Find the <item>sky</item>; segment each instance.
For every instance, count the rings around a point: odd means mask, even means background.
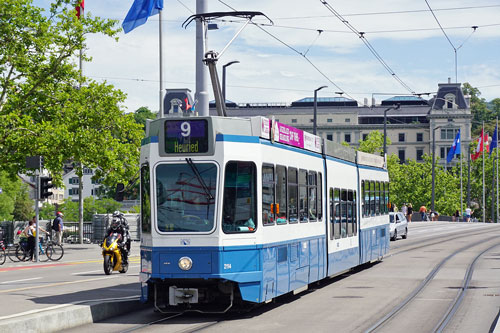
[[[305,97],[312,97],[315,89],[324,85],[329,86],[318,92],[318,97],[346,97],[356,99],[360,104],[375,97],[376,102],[397,95],[410,95],[414,93],[436,93],[439,83],[454,82],[468,82],[479,89],[482,97],[489,101],[500,96],[500,0],[400,0],[368,1],[326,0],[327,6],[320,0],[207,0],[209,12],[226,11],[260,11],[273,21],[273,25],[259,26],[248,24],[218,61],[218,70],[221,77],[223,64],[236,60],[241,62],[226,68],[226,99],[239,103],[290,103]],[[156,112],[159,108],[159,39],[158,34],[159,16],[149,17],[147,23],[126,34],[118,33],[119,41],[100,35],[88,36],[85,53],[92,57],[92,62],[83,64],[83,73],[96,81],[106,81],[127,94],[124,108],[131,113],[143,105]],[[195,22],[183,29],[182,23],[196,12],[196,0],[164,0],[163,22],[164,84],[165,89],[188,88],[195,94]],[[133,0],[85,0],[85,14],[123,21],[132,4]],[[224,22],[216,21],[218,29],[207,32],[207,50],[221,51],[243,25],[241,19],[227,17]],[[267,18],[256,16],[252,21],[258,24],[271,24]],[[50,0],[34,0],[35,5],[46,7]],[[373,54],[356,32],[362,32]],[[214,100],[211,84],[208,89],[210,100]],[[349,24],[350,28],[333,13],[337,13]],[[455,53],[457,57],[457,77],[455,77]]]

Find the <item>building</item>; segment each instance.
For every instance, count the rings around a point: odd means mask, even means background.
[[[92,176],[94,175],[94,170],[84,167],[82,180],[83,182],[83,198],[91,196],[95,197],[97,199],[100,197],[101,185],[99,181],[92,180]],[[65,186],[64,195],[65,198],[69,198],[73,201],[78,201],[79,195],[79,178],[76,173],[74,168],[63,175],[63,181]]]
[[[386,126],[387,136],[391,142],[387,147],[387,154],[397,154],[402,163],[409,159],[421,161],[424,154],[432,155],[432,141],[435,140],[435,152],[440,164],[444,165],[448,151],[451,147],[457,132],[461,130],[462,147],[466,147],[471,140],[471,123],[472,117],[469,103],[471,99],[463,94],[460,83],[449,83],[438,84],[438,91],[431,99],[427,100],[417,96],[399,96],[386,99],[376,106],[373,100],[370,107],[365,99],[365,105],[361,106],[354,100],[342,97],[317,98],[317,134],[325,139],[340,143],[346,142],[355,147],[373,131],[384,132],[384,118],[386,118]],[[314,98],[304,98],[289,105],[279,104],[253,104],[227,105],[227,116],[249,117],[254,116],[266,116],[280,122],[312,133],[314,128]],[[216,115],[215,105],[211,103],[210,114]],[[456,163],[456,159],[451,163]]]

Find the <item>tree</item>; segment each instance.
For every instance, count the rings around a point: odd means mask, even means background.
[[[43,202],[42,206],[39,211],[39,218],[45,220],[51,220],[55,218],[56,209],[55,206],[47,202]]]
[[[33,209],[34,205],[34,201],[29,198],[29,194],[28,185],[21,183],[17,194],[15,198],[14,204],[14,208],[13,217],[15,221],[29,221],[35,214]]]
[[[136,123],[141,124],[143,129],[145,130],[145,126],[147,118],[148,119],[156,119],[156,113],[151,112],[148,107],[141,107],[135,111],[134,114],[134,118],[136,122]]]
[[[0,171],[0,188],[3,190],[0,194],[0,220],[13,220],[14,203],[17,193],[20,188],[21,182],[15,175],[14,177],[10,175],[5,171]]]
[[[378,131],[373,131],[368,134],[368,135],[365,140],[360,141],[358,150],[363,152],[375,154],[380,153],[378,154],[383,153],[383,143],[384,137],[382,133]],[[391,144],[391,141],[388,137],[386,141],[387,146]]]

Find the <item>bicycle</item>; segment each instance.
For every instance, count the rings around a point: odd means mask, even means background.
[[[28,245],[27,241],[20,241],[15,248],[16,258],[20,261],[26,261],[30,260]],[[43,262],[48,261],[50,258],[49,254],[47,250],[47,246],[43,246],[44,243],[40,242],[39,241],[38,256],[39,260]]]
[[[61,259],[63,257],[64,253],[64,248],[59,244],[52,241],[51,237],[48,233],[46,239],[46,252],[49,259],[53,261],[57,261]]]
[[[6,255],[5,246],[3,240],[0,240],[0,265],[3,265],[5,263],[6,259]]]

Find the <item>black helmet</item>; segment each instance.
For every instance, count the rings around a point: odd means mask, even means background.
[[[113,219],[111,223],[111,229],[116,231],[119,228],[120,222],[119,220]]]

